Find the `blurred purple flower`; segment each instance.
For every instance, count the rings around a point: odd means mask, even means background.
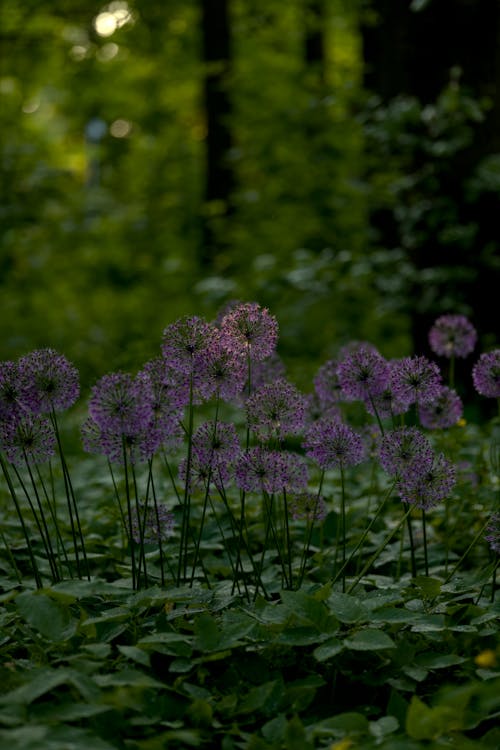
[[[124,465],[124,450],[128,461],[133,464],[143,463],[151,459],[164,440],[164,435],[161,430],[150,425],[143,429],[129,432],[125,430],[101,429],[97,423],[90,417],[83,424],[81,430],[83,446],[87,452],[106,456],[113,463]]]
[[[493,513],[490,519],[489,523],[487,527],[487,533],[485,539],[489,543],[491,550],[500,555],[500,513]]]
[[[288,509],[290,514],[294,520],[321,521],[326,517],[327,513],[326,505],[324,499],[316,493],[304,492],[299,494],[295,494],[288,497]]]
[[[29,409],[24,399],[24,390],[19,375],[19,371],[17,362],[9,361],[0,362],[0,419],[14,418]]]
[[[259,439],[264,441],[274,437],[280,440],[287,435],[297,434],[304,427],[306,410],[306,399],[294,385],[283,379],[279,379],[273,383],[263,385],[248,398],[246,402],[247,423],[250,429],[257,435]]]
[[[444,357],[450,358],[454,356],[461,358],[468,356],[473,350],[477,341],[477,333],[474,327],[465,316],[449,314],[441,316],[434,323],[429,332],[429,343],[432,350],[437,354]]]
[[[56,441],[54,430],[48,418],[39,415],[25,414],[16,418],[0,422],[0,449],[3,450],[8,460],[16,466],[24,465],[25,461],[36,464],[43,463],[49,460],[55,455]]]
[[[344,396],[339,380],[337,371],[338,367],[338,360],[332,359],[324,363],[318,370],[314,379],[314,386],[320,405],[327,408],[335,404],[339,401],[343,400]]]
[[[362,462],[365,456],[364,446],[361,437],[349,426],[337,420],[326,417],[315,422],[307,429],[303,445],[306,450],[306,455],[315,461],[323,469],[351,466]]]
[[[389,365],[373,346],[365,344],[361,344],[352,351],[347,353],[339,363],[337,370],[339,382],[346,400],[364,400],[378,395],[387,387],[389,376]]]
[[[391,370],[390,386],[395,396],[400,402],[405,403],[409,406],[413,403],[422,404],[432,400],[438,395],[441,387],[441,374],[437,365],[423,356],[413,356],[394,361]]]
[[[496,349],[489,352],[483,353],[473,368],[472,375],[474,387],[478,393],[484,396],[492,398],[500,398],[500,349]]]
[[[434,454],[429,440],[415,427],[401,427],[386,433],[381,441],[379,457],[382,466],[388,474],[398,477],[410,477],[417,476],[429,470],[433,462]]]
[[[402,501],[421,509],[428,510],[432,508],[449,495],[456,481],[455,467],[441,454],[433,457],[431,465],[426,470],[422,467],[420,471],[403,477],[398,483],[397,488]]]
[[[419,418],[422,425],[428,429],[443,429],[455,425],[462,416],[463,412],[463,405],[461,400],[456,391],[446,386],[441,386],[435,397],[430,401],[419,406]]]
[[[163,503],[158,503],[156,507],[150,504],[146,509],[143,503],[139,505],[139,518],[135,507],[132,513],[132,533],[134,541],[139,544],[141,540],[140,525],[143,527],[143,540],[144,544],[153,545],[166,541],[173,534],[174,516]]]
[[[33,413],[48,413],[53,410],[60,411],[68,408],[74,404],[78,398],[80,392],[79,385],[79,373],[75,366],[53,349],[47,348],[32,351],[18,360],[18,370],[24,400]]]
[[[266,450],[260,447],[256,447],[242,453],[236,463],[235,470],[235,479],[238,487],[248,492],[257,491],[264,491],[270,494],[283,491],[285,489],[293,492],[304,488],[307,483],[307,470],[302,460],[295,454]]]
[[[241,303],[225,314],[220,323],[221,329],[234,352],[243,354],[253,361],[260,361],[265,359],[275,351],[278,335],[278,325],[275,317],[270,314],[267,308],[262,308],[256,303]]]

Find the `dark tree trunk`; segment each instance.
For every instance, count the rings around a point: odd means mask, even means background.
[[[437,230],[433,237],[429,231],[429,242],[412,248],[409,254],[417,269],[459,265],[470,271],[461,278],[437,283],[433,302],[427,309],[414,303],[411,310],[414,344],[417,351],[426,351],[428,326],[436,315],[446,311],[441,306],[467,309],[482,335],[484,345],[491,345],[495,341],[497,312],[496,289],[500,288],[498,264],[491,260],[499,253],[498,212],[497,198],[486,187],[472,198],[468,187],[480,160],[500,149],[500,5],[499,0],[430,0],[418,13],[410,0],[372,0],[371,7],[376,16],[362,28],[365,64],[365,85],[385,102],[401,94],[415,96],[424,104],[433,102],[450,80],[450,70],[456,69],[457,86],[478,100],[488,97],[490,104],[483,123],[477,125],[470,145],[454,154],[449,160],[426,157],[431,168],[439,174],[441,194],[453,202],[453,220],[449,223],[473,228],[470,244],[444,242]],[[382,245],[390,248],[401,244],[397,217],[386,210],[375,214],[373,220]],[[418,281],[413,289],[414,302],[421,302],[426,289]],[[410,170],[417,171],[422,167],[418,155]],[[430,193],[430,201],[439,196]],[[443,217],[441,228],[447,228]]]
[[[324,38],[325,16],[325,9],[324,0],[306,0],[305,7],[305,29],[304,50],[305,62],[308,69],[318,80],[321,85],[325,82],[325,43]]]
[[[231,101],[229,87],[229,79],[231,71],[231,32],[229,12],[229,0],[202,0],[202,27],[204,74],[204,99],[206,118],[206,149],[204,203],[202,214],[202,241],[199,260],[203,269],[213,268],[219,254],[224,248],[224,240],[219,229],[222,220],[230,215],[232,210],[231,199],[235,181],[234,172],[229,158],[232,145],[231,122]]]

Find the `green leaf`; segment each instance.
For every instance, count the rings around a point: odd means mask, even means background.
[[[393,716],[385,716],[374,722],[370,722],[369,727],[369,731],[376,739],[380,741],[388,735],[396,731],[399,727],[399,721]]]
[[[467,661],[467,657],[462,657],[457,654],[450,654],[432,653],[427,653],[421,654],[414,659],[419,666],[428,669],[439,669],[446,668],[460,664]]]
[[[294,716],[288,723],[285,730],[285,746],[286,750],[313,750],[311,745],[307,740],[306,733],[303,724],[298,716]]]
[[[118,650],[127,658],[144,666],[150,667],[150,655],[143,650],[135,646],[118,645]]]
[[[215,619],[206,612],[197,616],[194,623],[194,631],[196,635],[195,647],[202,652],[210,652],[218,649],[221,641],[221,632]]]
[[[343,650],[344,645],[338,638],[332,638],[327,641],[323,643],[319,646],[313,651],[313,655],[315,659],[322,662],[327,661],[335,656]]]
[[[353,623],[367,620],[369,615],[362,603],[357,597],[347,594],[338,592],[334,592],[327,598],[328,605],[333,615],[342,623]]]
[[[439,579],[426,576],[416,576],[412,581],[424,597],[431,598],[437,597],[440,594],[443,581]]]
[[[395,648],[395,643],[387,634],[380,630],[372,629],[367,629],[356,632],[352,637],[344,639],[344,646],[352,650],[367,651],[377,651],[382,649]]]
[[[76,633],[77,620],[72,618],[68,609],[41,592],[25,592],[18,595],[15,600],[16,606],[20,614],[27,623],[42,634],[46,638],[55,642],[65,641]]]
[[[408,711],[406,719],[406,730],[409,736],[417,740],[433,740],[445,734],[462,729],[462,724],[461,715],[454,707],[443,705],[431,708],[421,701],[417,696],[413,696]]]

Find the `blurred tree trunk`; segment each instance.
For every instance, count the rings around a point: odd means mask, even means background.
[[[204,76],[204,99],[206,118],[206,139],[204,204],[202,214],[202,234],[199,260],[203,269],[213,268],[224,249],[224,232],[220,231],[224,221],[232,212],[231,197],[234,188],[235,178],[229,155],[232,146],[231,117],[232,110],[229,86],[229,79],[231,71],[231,31],[229,10],[230,0],[202,0],[202,29]]]
[[[442,245],[439,236],[432,237],[432,248],[419,246],[411,250],[411,259],[418,269],[442,266],[449,259],[470,269],[469,278],[454,281],[437,292],[437,300],[451,297],[471,310],[474,321],[481,330],[487,345],[494,341],[496,296],[495,288],[499,288],[498,265],[491,262],[491,258],[498,249],[498,219],[492,193],[485,190],[472,201],[467,196],[466,186],[478,164],[484,157],[500,150],[500,3],[496,0],[377,0],[371,0],[362,28],[365,68],[365,87],[379,96],[384,104],[401,93],[415,96],[424,104],[433,102],[450,80],[450,69],[460,69],[456,84],[477,100],[487,98],[491,101],[483,123],[479,124],[472,143],[453,157],[445,187],[450,192],[460,224],[476,227],[473,247]],[[381,246],[394,247],[398,245],[398,221],[394,214],[386,210],[374,214],[373,221]],[[426,351],[428,327],[434,316],[445,311],[441,309],[416,310],[415,305],[412,310],[414,344],[417,351]],[[413,290],[414,300],[421,300],[423,291],[418,281]],[[431,168],[441,168],[438,158]]]
[[[317,80],[319,84],[324,84],[326,77],[325,44],[324,34],[325,20],[325,0],[306,0],[304,9],[305,23],[304,53],[306,66],[308,70]]]

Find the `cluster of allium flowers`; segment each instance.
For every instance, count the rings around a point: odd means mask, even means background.
[[[306,455],[316,462],[322,469],[339,468],[355,465],[363,461],[365,454],[362,438],[352,428],[338,420],[326,417],[310,425],[306,432],[303,445],[306,451]]]
[[[500,513],[497,512],[492,515],[488,524],[487,529],[487,533],[485,539],[489,544],[492,551],[500,555]]]
[[[338,363],[334,358],[324,363],[319,369],[314,379],[314,389],[319,401],[320,405],[327,408],[342,400],[344,397],[337,373]]]
[[[204,400],[214,396],[227,401],[234,399],[243,389],[247,376],[247,363],[240,353],[235,352],[222,334],[217,333],[208,345],[203,353],[198,356],[195,377],[195,387],[197,392],[201,394]]]
[[[401,395],[394,388],[391,381],[391,375],[393,367],[398,367],[399,360],[388,360],[389,373],[389,377],[385,387],[381,392],[365,400],[365,409],[373,416],[377,416],[382,419],[391,418],[394,416],[403,414],[409,410],[409,404],[406,398],[401,398]]]
[[[242,453],[236,463],[235,470],[235,480],[238,487],[248,492],[266,492],[270,494],[283,491],[297,492],[305,489],[307,482],[307,468],[301,457],[295,454],[256,447]]]
[[[337,368],[338,379],[344,395],[347,400],[364,400],[375,397],[386,388],[389,376],[389,366],[387,362],[373,346],[366,344],[361,344],[350,352],[346,353]]]
[[[229,465],[221,463],[215,465],[206,455],[194,453],[189,458],[185,458],[180,461],[178,469],[179,477],[181,481],[187,488],[190,493],[199,490],[207,491],[213,485],[219,492],[223,492],[225,486],[231,478],[231,473]]]
[[[270,314],[267,308],[262,308],[256,303],[241,303],[224,315],[220,323],[220,327],[229,344],[234,351],[243,353],[253,361],[263,361],[275,351],[278,335],[278,324],[276,318]]]
[[[196,370],[199,356],[205,354],[216,334],[216,328],[200,317],[194,316],[182,318],[166,327],[163,332],[162,347],[163,356],[170,366],[185,374],[190,375]]]
[[[456,481],[455,467],[441,454],[433,456],[432,464],[427,468],[421,467],[420,471],[405,475],[398,483],[397,488],[402,501],[424,510],[428,510],[432,508],[449,495]]]
[[[135,542],[140,544],[142,536],[143,544],[156,545],[167,540],[173,534],[174,516],[162,502],[155,505],[148,505],[147,507],[143,504],[139,504],[139,515],[136,508],[133,509],[132,516],[132,535]]]
[[[401,402],[405,402],[408,406],[414,403],[421,404],[431,401],[438,395],[441,385],[441,374],[437,365],[423,356],[413,356],[394,361],[391,370],[390,386],[396,398]]]
[[[161,433],[161,439],[162,445],[173,448],[182,443],[183,433],[181,422],[184,412],[184,407],[189,401],[189,380],[168,365],[163,358],[157,357],[145,363],[143,368],[138,374],[139,381],[146,377],[149,381],[152,400],[152,427]]]
[[[432,351],[441,356],[449,358],[453,357],[466,358],[473,350],[477,341],[477,333],[475,329],[468,319],[462,315],[450,314],[441,316],[436,320],[429,332],[429,343]]]
[[[484,396],[492,398],[500,398],[500,348],[495,350],[481,354],[480,358],[473,368],[472,375],[474,387],[478,393]]]
[[[463,405],[461,400],[456,391],[446,386],[442,386],[433,399],[419,406],[419,418],[422,425],[428,429],[443,429],[455,425],[462,416],[463,412]]]
[[[53,349],[46,348],[33,351],[19,359],[18,368],[24,399],[30,410],[34,413],[46,413],[63,410],[73,405],[79,397],[79,374],[75,366]]]
[[[303,493],[295,494],[288,497],[288,509],[290,514],[294,520],[305,520],[309,522],[323,520],[327,514],[327,509],[324,499],[316,493],[304,492]]]
[[[56,443],[56,438],[53,427],[48,418],[38,415],[26,413],[13,419],[0,421],[0,449],[4,451],[8,461],[16,465],[23,465],[27,462],[37,464],[50,460],[55,453]]]
[[[306,399],[294,385],[283,379],[279,379],[273,383],[263,385],[247,399],[246,404],[247,423],[250,429],[263,441],[275,437],[279,440],[287,435],[297,434],[304,426],[306,411]]]
[[[256,390],[264,385],[285,377],[286,368],[283,362],[277,353],[273,352],[265,360],[253,362],[251,368],[251,391]],[[244,388],[248,391],[248,383],[247,381]]]
[[[213,421],[209,421],[202,424],[195,432],[192,439],[192,453],[199,464],[209,467],[217,474],[218,469],[226,470],[234,461],[240,453],[240,441],[234,424]]]
[[[381,464],[388,474],[398,477],[413,477],[430,470],[433,462],[434,454],[429,440],[415,427],[401,427],[386,433],[381,441],[379,456]]]
[[[18,363],[11,361],[0,362],[0,419],[9,419],[28,409],[23,398],[23,389],[20,381]]]

